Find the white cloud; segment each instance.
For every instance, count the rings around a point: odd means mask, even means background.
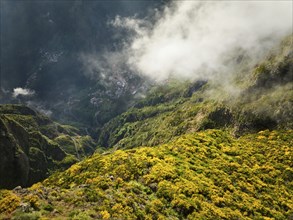
[[[14,88],[13,93],[14,94],[12,94],[14,98],[18,97],[19,95],[26,96],[30,96],[34,94],[35,92],[36,91],[31,90],[18,87],[19,88]]]
[[[133,70],[152,79],[160,81],[164,80],[171,76],[181,78],[206,78],[208,79],[215,78],[215,73],[219,74],[218,76],[223,77],[222,73],[228,72],[227,69],[232,68],[226,61],[228,56],[235,57],[239,56],[239,51],[256,60],[266,51],[283,37],[292,33],[292,1],[179,1],[175,1],[169,6],[167,6],[160,18],[152,26],[145,22],[132,18],[124,18],[118,17],[111,23],[114,27],[119,28],[123,27],[127,30],[131,30],[130,39],[126,40],[128,43],[123,50],[117,53],[122,54],[124,59],[129,67]],[[111,59],[107,62],[111,63]]]

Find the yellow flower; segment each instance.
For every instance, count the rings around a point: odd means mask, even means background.
[[[101,211],[100,213],[102,217],[102,219],[110,219],[111,216],[108,211],[104,210],[105,211]]]

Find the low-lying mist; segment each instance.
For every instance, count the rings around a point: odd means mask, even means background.
[[[206,1],[175,1],[167,5],[162,13],[153,13],[152,19],[138,19],[134,17],[118,17],[108,23],[117,29],[117,37],[121,31],[122,47],[118,50],[111,52],[107,51],[104,55],[97,56],[97,60],[106,59],[107,65],[112,72],[120,68],[125,68],[125,64],[130,70],[159,82],[165,81],[170,77],[180,79],[206,79],[220,81],[229,81],[242,57],[249,58],[251,66],[255,65],[267,52],[285,36],[292,33],[292,1]],[[128,33],[126,38],[124,32]]]

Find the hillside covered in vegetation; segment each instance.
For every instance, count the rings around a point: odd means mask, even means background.
[[[175,136],[196,131],[214,128],[223,128],[228,129],[236,136],[268,129],[276,129],[293,128],[293,104],[292,100],[293,94],[293,53],[292,48],[293,36],[291,35],[284,39],[281,44],[276,46],[265,58],[253,67],[249,67],[246,58],[238,63],[233,76],[227,83],[202,80],[198,80],[194,82],[186,81],[171,80],[161,85],[156,86],[149,91],[144,99],[137,102],[134,106],[124,113],[109,121],[100,131],[99,145],[104,147],[129,148],[144,145],[152,146],[170,141]]]
[[[292,82],[292,35],[286,39],[261,62],[252,68],[243,67],[233,78],[234,94],[214,82],[203,80],[180,82],[172,79],[163,85],[155,85],[145,96],[134,103],[127,111],[112,119],[96,132],[95,140],[73,127],[62,125],[52,121],[47,117],[23,105],[0,105],[1,143],[1,164],[1,188],[12,188],[18,185],[28,186],[47,177],[47,179],[28,188],[17,187],[12,190],[0,190],[0,218],[6,219],[190,219],[293,219],[292,185],[293,181],[292,158],[293,135],[292,130]],[[51,172],[71,166],[67,171]]]
[[[251,135],[246,135],[237,140],[228,133],[220,130],[207,130],[182,136],[171,142],[154,147],[142,147],[129,150],[118,150],[111,154],[97,154],[73,166],[65,172],[54,174],[42,183],[38,183],[27,189],[15,189],[11,191],[1,191],[0,198],[0,210],[3,218],[8,217],[13,211],[13,219],[37,219],[42,216],[51,219],[193,219],[288,219],[293,217],[292,184],[293,177],[292,162],[292,145],[293,135],[292,131],[264,131]]]
[[[47,117],[23,105],[0,105],[0,158],[0,188],[13,188],[19,185],[24,186],[29,186],[36,182],[40,181],[49,176],[50,172],[57,169],[66,168],[88,155],[92,154],[95,149],[95,145],[91,137],[83,134],[76,128],[69,126],[62,125],[52,121]]]
[[[79,0],[61,1],[19,1],[1,0],[0,113],[0,220],[70,219],[75,220],[105,219],[114,220],[293,220],[293,58],[292,1],[172,1],[168,0],[146,1],[83,1]]]

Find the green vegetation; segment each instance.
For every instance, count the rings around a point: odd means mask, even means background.
[[[29,186],[36,182],[44,179],[54,170],[63,168],[67,168],[74,163],[88,155],[92,154],[95,150],[95,144],[90,136],[83,136],[75,127],[61,125],[52,121],[47,117],[38,113],[27,107],[22,105],[0,105],[0,127],[1,131],[0,138],[0,149],[2,153],[0,156],[1,165],[0,170],[0,188],[12,188],[18,185],[25,186]]]
[[[28,190],[9,192],[10,196],[3,197],[0,201],[4,215],[27,215],[32,213],[52,219],[66,218],[73,219],[289,219],[293,217],[292,185],[293,181],[292,158],[293,131],[263,131],[236,139],[227,132],[219,130],[207,130],[182,136],[171,142],[151,148],[143,147],[127,150],[118,150],[111,154],[95,154],[91,157],[74,165],[65,172],[55,173],[42,183],[35,184]],[[17,204],[28,204],[28,212],[21,212],[22,207]],[[7,205],[7,200],[13,201],[14,206]]]
[[[0,218],[25,219],[233,219],[257,219],[261,220],[276,219],[293,219],[293,171],[292,167],[293,151],[293,110],[292,70],[293,56],[291,44],[292,36],[286,40],[262,62],[251,68],[242,81],[240,72],[249,70],[243,66],[235,77],[235,87],[229,85],[229,91],[218,84],[204,81],[187,82],[178,82],[171,80],[162,85],[155,86],[147,94],[124,113],[112,119],[101,128],[96,128],[99,148],[95,149],[95,145],[91,137],[83,135],[79,130],[71,126],[60,125],[24,106],[16,105],[0,105],[0,151],[5,153],[0,155],[0,186],[10,187],[18,185],[29,185],[37,181],[50,177],[28,188],[17,187],[11,191],[0,189]],[[105,111],[112,108],[110,103],[105,106]],[[72,165],[67,171],[57,170]],[[113,117],[111,111],[104,119]],[[85,157],[95,151],[91,157]],[[101,126],[106,121],[100,121]]]
[[[164,85],[160,85],[155,87],[147,93],[145,98],[141,100],[126,112],[109,121],[100,131],[98,144],[101,146],[119,148],[131,148],[144,145],[152,146],[167,142],[180,135],[202,130],[216,128],[228,129],[232,133],[238,136],[245,134],[267,129],[276,129],[293,128],[293,104],[292,100],[293,94],[292,86],[293,88],[292,66],[293,60],[292,45],[293,35],[283,41],[280,47],[272,51],[266,59],[240,76],[245,80],[239,81],[240,75],[236,75],[235,82],[231,81],[227,89],[213,83],[204,81],[186,82],[180,82],[171,80]]]
[[[216,110],[218,104],[216,100],[205,100],[206,82],[202,81],[196,82],[195,83],[187,82],[180,83],[171,81],[169,84],[163,86],[159,86],[150,91],[146,98],[140,101],[126,112],[113,119],[104,126],[100,135],[99,144],[103,146],[123,148],[130,148],[142,145],[148,145],[152,146],[169,141],[174,137],[192,131],[198,130],[203,128],[201,119],[209,116],[211,110]]]

